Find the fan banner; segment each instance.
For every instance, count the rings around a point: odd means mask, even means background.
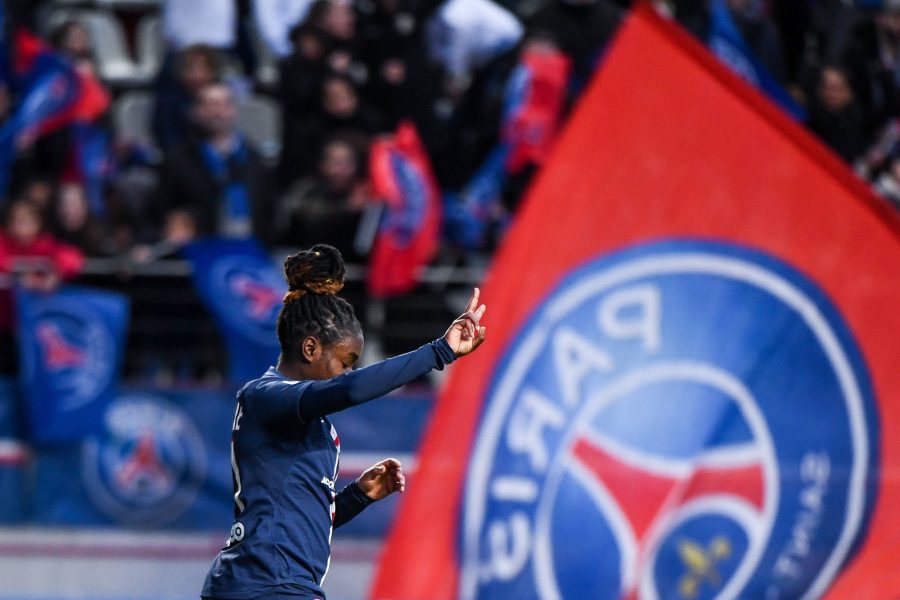
[[[130,312],[128,298],[120,294],[74,286],[66,286],[51,294],[18,289],[15,294],[20,362],[20,386],[25,405],[30,438],[39,442],[56,442],[78,440],[102,428],[102,414],[118,387]]]
[[[280,350],[276,332],[276,321],[288,288],[283,275],[259,243],[253,240],[239,240],[211,238],[195,242],[181,249],[181,254],[192,263],[194,288],[219,326],[228,354],[228,380],[239,385],[261,376],[269,366],[276,364]]]

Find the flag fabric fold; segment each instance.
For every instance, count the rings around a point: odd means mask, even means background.
[[[402,122],[394,134],[375,140],[370,150],[370,188],[375,202],[383,203],[383,209],[370,256],[367,278],[367,290],[375,297],[386,297],[406,293],[417,285],[421,269],[433,259],[439,247],[442,218],[439,193],[434,178],[429,158],[413,124],[409,122]]]

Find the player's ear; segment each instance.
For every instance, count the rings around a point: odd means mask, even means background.
[[[308,362],[312,362],[318,358],[322,350],[320,341],[315,336],[308,336],[302,340],[300,347],[300,352],[303,359]]]

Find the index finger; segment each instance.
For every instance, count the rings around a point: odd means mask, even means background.
[[[473,312],[478,305],[478,303],[480,292],[479,288],[475,286],[472,296],[469,301],[465,311],[463,312]]]

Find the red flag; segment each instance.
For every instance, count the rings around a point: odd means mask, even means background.
[[[509,95],[520,102],[519,106],[512,107],[509,115],[505,117],[503,136],[504,141],[510,144],[510,153],[506,162],[509,172],[516,173],[527,164],[542,165],[545,161],[555,137],[564,105],[571,64],[570,59],[559,51],[543,50],[525,50],[520,64],[514,73],[512,85],[523,87],[520,95],[514,91]]]
[[[526,199],[481,291],[489,307],[489,338],[478,352],[454,365],[421,449],[415,481],[411,481],[380,563],[370,597],[385,600],[473,598],[689,596],[881,598],[900,593],[900,572],[887,567],[900,538],[900,464],[900,373],[895,365],[900,298],[900,227],[894,214],[825,147],[725,68],[684,32],[643,6],[630,15]]]
[[[382,297],[408,292],[417,284],[420,271],[433,257],[439,245],[441,218],[440,196],[432,172],[430,162],[413,124],[404,121],[398,127],[394,135],[377,139],[370,150],[370,185],[374,197],[385,204],[370,259],[367,283],[370,294]]]

